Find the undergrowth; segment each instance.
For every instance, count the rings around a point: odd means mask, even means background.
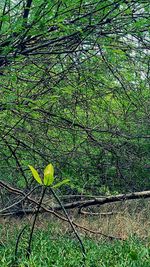
[[[57,229],[56,224],[49,224],[46,229],[42,228],[41,229],[37,228],[34,235],[33,242],[33,247],[31,257],[28,262],[25,256],[25,250],[29,232],[28,227],[21,239],[18,257],[18,263],[17,267],[56,267],[131,267],[150,267],[150,248],[148,239],[140,240],[137,236],[133,236],[124,241],[110,241],[102,239],[94,239],[81,234],[82,239],[86,248],[87,257],[85,265],[82,261],[82,257],[78,243],[72,234],[68,232],[60,233]],[[16,238],[23,225],[14,225],[13,227],[9,225],[5,225],[5,232],[4,229],[4,225],[1,223],[1,233],[0,256],[1,267],[13,267],[13,260]]]

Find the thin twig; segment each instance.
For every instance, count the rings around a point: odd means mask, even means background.
[[[82,251],[84,259],[85,259],[86,255],[86,252],[82,241],[79,235],[74,226],[74,225],[70,219],[67,212],[66,211],[62,203],[59,198],[55,192],[51,187],[50,189],[53,195],[61,207],[67,219],[75,234],[81,246]]]
[[[16,242],[15,251],[15,262],[17,259],[17,255],[19,243],[21,236],[26,228],[27,228],[27,224],[26,227],[25,225],[19,234]]]
[[[4,208],[5,209],[0,210],[0,213],[2,213],[7,210],[12,208],[13,207],[17,205],[23,201],[30,195],[32,195],[30,194],[34,192],[32,191],[34,191],[41,186],[39,185],[35,187],[21,199],[18,201],[9,206]]]
[[[43,190],[41,198],[39,203],[37,209],[34,219],[32,226],[30,235],[27,249],[27,258],[29,259],[31,252],[31,246],[32,238],[33,234],[36,221],[38,215],[42,202],[43,199],[46,191],[47,187],[44,187]]]

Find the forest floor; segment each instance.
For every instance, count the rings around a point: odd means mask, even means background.
[[[82,228],[77,228],[79,234],[82,240],[86,250],[86,259],[84,263],[80,245],[68,223],[60,220],[46,213],[44,214],[40,214],[36,224],[36,228],[34,234],[32,242],[32,252],[29,262],[25,257],[28,238],[29,238],[30,227],[33,220],[33,215],[29,215],[23,218],[13,217],[0,218],[0,230],[1,236],[0,251],[1,267],[12,267],[14,266],[23,267],[27,266],[32,267],[48,266],[61,267],[101,267],[150,267],[150,200],[140,200],[138,201],[128,201],[111,205],[106,205],[102,207],[96,207],[87,209],[89,214],[79,215],[76,210],[69,212],[71,219],[81,226],[91,231],[80,229]],[[20,240],[20,243],[18,251],[18,264],[12,262],[14,254],[17,237],[24,225],[28,225]],[[95,235],[91,232],[95,230]],[[115,238],[108,238],[113,236]],[[118,238],[122,240],[117,240]]]

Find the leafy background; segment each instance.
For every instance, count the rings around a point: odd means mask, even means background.
[[[114,1],[110,0],[104,1],[69,1],[46,1],[0,1],[1,18],[0,23],[0,122],[0,178],[20,187],[29,187],[33,182],[27,165],[40,166],[39,172],[51,161],[56,168],[56,178],[69,177],[73,183],[72,188],[66,187],[64,192],[86,192],[90,193],[125,192],[148,189],[150,181],[149,171],[150,167],[150,106],[149,71],[149,1]]]

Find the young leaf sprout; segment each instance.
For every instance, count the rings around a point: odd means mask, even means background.
[[[68,184],[70,180],[69,179],[65,179],[55,184],[54,181],[55,180],[54,175],[54,168],[52,164],[48,164],[44,170],[44,173],[43,178],[41,178],[38,172],[33,166],[29,165],[28,166],[30,169],[35,180],[43,187],[42,194],[42,195],[38,204],[38,205],[33,222],[29,238],[27,250],[27,254],[26,255],[29,260],[31,253],[31,245],[34,229],[37,217],[41,207],[42,203],[47,187],[49,187],[51,192],[58,203],[61,207],[65,215],[75,234],[77,238],[80,243],[83,255],[83,259],[85,259],[85,249],[81,239],[77,232],[77,231],[74,226],[74,225],[70,219],[66,210],[65,209],[58,196],[53,189],[55,189],[60,187],[63,185]],[[15,260],[17,257],[17,252],[18,248],[19,240],[23,231],[21,231],[17,240],[16,245],[15,256]]]
[[[40,184],[46,186],[51,186],[53,188],[57,188],[63,185],[68,183],[70,181],[69,179],[65,179],[62,181],[53,185],[54,179],[54,168],[52,164],[48,164],[44,170],[44,177],[42,182],[42,178],[41,180],[40,176],[37,171],[33,166],[29,165],[29,167],[35,180]]]

